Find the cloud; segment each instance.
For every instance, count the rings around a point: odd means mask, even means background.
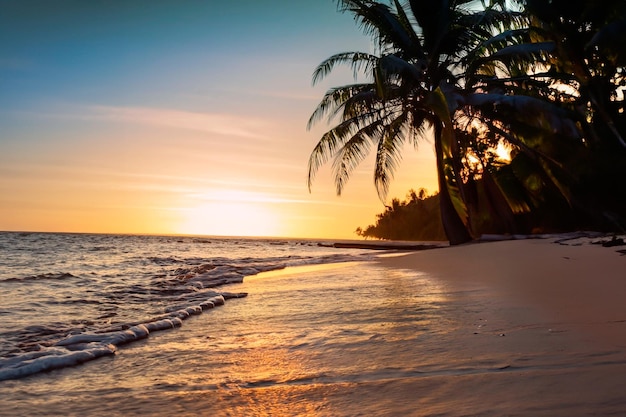
[[[323,91],[320,92],[316,91],[310,93],[295,91],[268,91],[258,90],[253,93],[262,97],[266,97],[284,99],[298,101],[305,101],[318,102],[323,96]]]
[[[266,120],[258,118],[228,114],[193,112],[171,109],[138,107],[89,106],[90,116],[107,120],[156,126],[160,126],[205,132],[209,133],[247,138],[259,139],[268,137],[265,133],[269,129],[269,124]]]
[[[264,192],[252,191],[244,189],[225,189],[216,188],[205,190],[186,193],[185,197],[197,201],[211,203],[217,202],[226,203],[250,203],[254,204],[258,203],[267,204],[294,204],[317,205],[341,207],[368,207],[368,205],[346,201],[336,200],[322,200],[303,197],[299,195],[287,194],[283,192]]]

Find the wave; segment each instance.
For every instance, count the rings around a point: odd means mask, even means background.
[[[221,293],[207,299],[196,305],[186,307],[150,321],[135,324],[125,329],[100,333],[83,333],[68,336],[49,347],[43,347],[39,350],[0,360],[0,381],[20,378],[42,372],[73,366],[105,356],[114,355],[119,346],[147,338],[151,333],[181,327],[184,320],[192,316],[200,314],[204,311],[225,304],[225,299],[246,297],[247,293]]]
[[[124,236],[85,236],[46,235],[49,244],[22,248],[20,254],[27,253],[31,258],[22,263],[10,265],[13,269],[0,280],[3,289],[14,295],[0,312],[6,324],[0,327],[0,380],[15,379],[45,371],[71,366],[116,353],[118,346],[148,337],[150,333],[180,327],[187,318],[223,304],[225,300],[247,296],[243,293],[217,292],[215,288],[243,282],[244,278],[264,272],[297,266],[371,259],[374,254],[344,250],[338,253],[319,246],[318,242],[294,242],[279,240],[241,240],[197,239],[192,241],[163,238]],[[28,275],[16,278],[23,265],[29,265]],[[205,249],[193,249],[196,243],[212,243]],[[67,272],[49,272],[40,268],[58,269]],[[45,260],[37,251],[48,251]]]
[[[7,278],[0,281],[5,282],[15,282],[27,281],[50,280],[62,280],[74,278],[79,278],[71,273],[65,272],[59,273],[46,273],[29,276],[21,277]]]

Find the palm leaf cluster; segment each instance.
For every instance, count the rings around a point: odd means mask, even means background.
[[[329,89],[311,116],[309,126],[326,119],[334,126],[323,135],[311,153],[308,168],[309,189],[319,168],[331,160],[337,193],[341,193],[352,173],[371,151],[375,152],[374,184],[383,202],[406,144],[415,146],[429,136],[434,143],[439,183],[439,200],[444,229],[451,243],[463,243],[485,228],[511,232],[525,231],[537,225],[537,215],[562,210],[574,213],[592,212],[589,202],[598,200],[589,189],[622,170],[607,170],[604,177],[579,167],[582,159],[599,164],[609,154],[617,165],[624,162],[624,97],[619,98],[620,87],[626,84],[624,37],[626,11],[621,1],[602,0],[596,8],[581,0],[558,1],[526,0],[512,11],[505,1],[421,0],[381,2],[369,0],[339,0],[339,10],[353,14],[360,27],[375,39],[376,53],[350,52],[336,54],[319,64],[312,77],[315,84],[341,65],[348,65],[355,74],[355,83]],[[494,152],[499,147],[510,149],[511,159],[502,161]],[[358,75],[365,75],[366,81],[357,84]],[[621,207],[610,207],[615,212],[619,218]]]

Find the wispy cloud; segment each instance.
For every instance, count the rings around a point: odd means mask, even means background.
[[[301,201],[280,197],[264,193],[244,190],[222,189],[213,189],[208,191],[192,193],[188,194],[188,197],[197,200],[211,202],[225,202],[248,203],[274,203],[297,202]]]
[[[176,128],[199,131],[224,135],[248,138],[264,138],[269,125],[266,120],[258,118],[228,114],[193,112],[171,109],[138,107],[90,106],[88,115],[115,121]]]
[[[273,126],[269,120],[264,118],[251,116],[222,113],[196,112],[164,108],[111,106],[97,105],[80,105],[72,103],[54,102],[45,102],[43,106],[46,110],[14,110],[4,111],[0,108],[0,112],[23,117],[35,118],[33,117],[70,120],[119,122],[159,127],[166,127],[253,139],[270,139]]]
[[[279,193],[268,193],[245,190],[246,189],[213,189],[200,192],[194,192],[186,194],[185,197],[198,201],[205,202],[251,203],[291,204],[321,205],[326,206],[361,207],[368,207],[360,203],[337,200],[319,200],[307,198],[291,194]]]

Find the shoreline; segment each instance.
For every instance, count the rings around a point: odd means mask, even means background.
[[[620,247],[603,247],[595,236],[554,236],[547,239],[507,240],[455,246],[439,250],[430,250],[392,258],[382,258],[377,261],[386,267],[404,269],[429,276],[447,287],[447,291],[457,295],[453,301],[465,306],[459,313],[464,325],[449,347],[455,358],[506,358],[491,365],[493,371],[474,376],[458,376],[457,381],[446,384],[446,395],[431,394],[430,400],[420,403],[431,413],[446,415],[532,416],[565,415],[576,416],[599,415],[622,415],[626,409],[626,400],[621,389],[626,383],[626,259]],[[411,389],[432,390],[428,386],[416,380]]]
[[[420,252],[389,258],[380,258],[376,261],[388,267],[406,269],[429,274],[457,289],[476,291],[489,289],[507,307],[532,309],[541,312],[546,322],[563,323],[599,342],[626,348],[626,282],[626,258],[624,254],[626,246],[612,244],[609,235],[593,234],[570,234],[536,238],[530,237],[490,240]]]
[[[376,256],[375,260],[285,268],[249,277],[227,290],[248,292],[249,296],[188,320],[183,331],[165,332],[119,349],[120,354],[56,372],[0,383],[0,395],[12,400],[0,415],[31,414],[45,404],[48,415],[84,414],[89,415],[215,415],[404,416],[551,416],[622,415],[626,407],[623,387],[626,382],[626,299],[626,258],[618,254],[619,247],[602,247],[587,236],[564,240],[561,235],[543,239],[514,239]]]

